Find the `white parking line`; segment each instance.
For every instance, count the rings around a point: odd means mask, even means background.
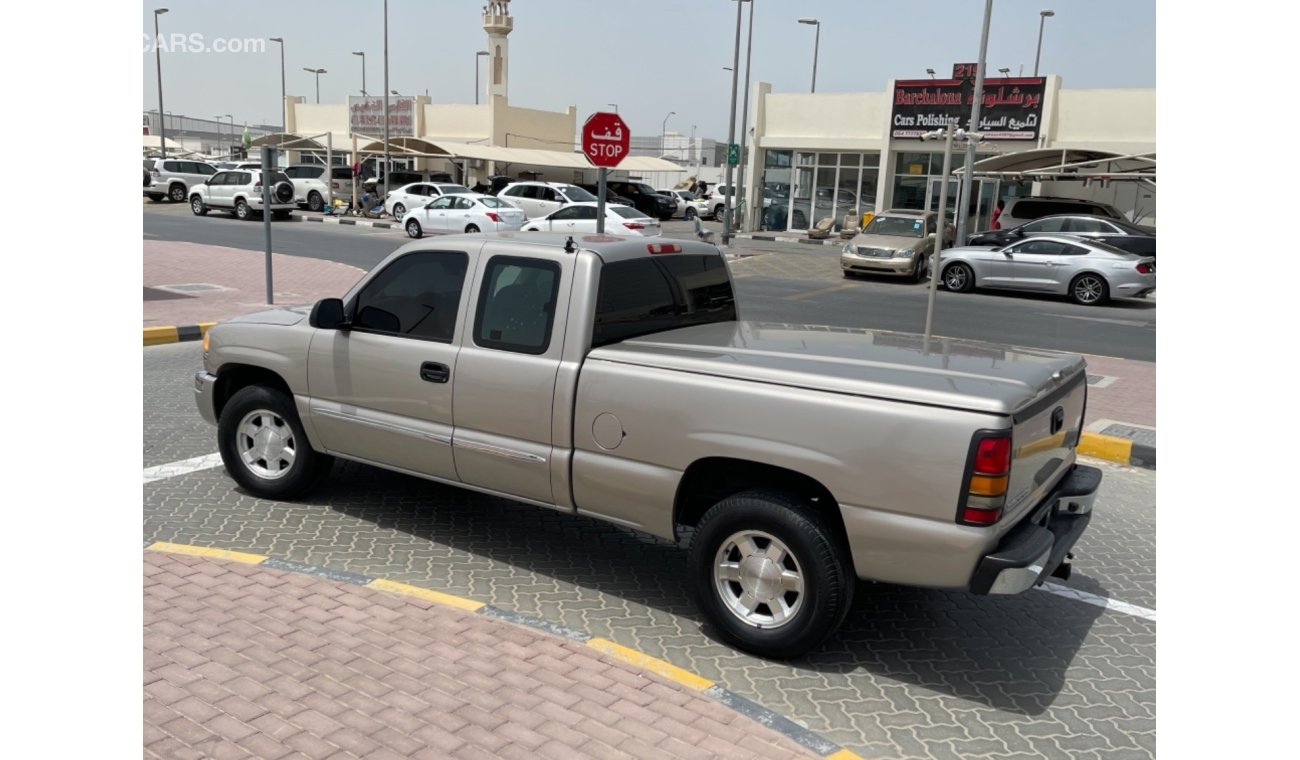
[[[197,471],[214,468],[223,465],[219,452],[148,468],[144,468],[144,484]]]
[[[1042,591],[1123,614],[1134,616],[1156,622],[1156,610],[1135,605],[1100,596],[1058,584],[1049,582],[1039,587]],[[219,452],[144,469],[144,482],[147,483],[221,466],[222,462]]]
[[[1156,622],[1156,610],[1138,606],[1053,583],[1045,583],[1040,589],[1049,593],[1125,614],[1134,616]]]

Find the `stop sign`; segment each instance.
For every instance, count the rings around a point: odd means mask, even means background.
[[[598,112],[588,118],[582,129],[582,138],[583,150],[591,164],[598,167],[615,168],[629,152],[630,140],[630,129],[616,113]]]

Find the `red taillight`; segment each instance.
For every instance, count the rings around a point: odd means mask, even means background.
[[[262,187],[262,183],[259,181],[255,183],[254,188],[255,191],[259,191]]]
[[[658,244],[648,244],[647,247],[648,252],[652,254],[669,253],[678,253],[682,251],[681,245],[675,244],[666,244],[660,243]]]
[[[156,168],[155,168],[151,170],[151,175],[155,177],[161,176],[160,175],[160,171]]]
[[[987,435],[977,440],[968,481],[967,492],[959,519],[961,523],[971,525],[993,525],[1001,518],[1009,485],[1009,476],[1011,460],[1011,437],[1007,435]]]
[[[336,190],[340,188],[340,183],[336,182],[331,182],[331,187]]]
[[[1144,262],[1145,263],[1139,263],[1136,268],[1139,273],[1144,274],[1149,274],[1154,272],[1154,267]]]
[[[499,223],[501,221],[499,216],[497,213],[489,211],[484,213],[489,219],[495,223]]]
[[[645,225],[640,223],[634,222],[623,222],[624,226],[629,229],[634,230],[640,230],[645,229]]]

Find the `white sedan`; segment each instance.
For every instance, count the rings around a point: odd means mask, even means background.
[[[443,195],[450,194],[470,194],[472,190],[462,185],[446,183],[418,182],[405,185],[388,193],[384,201],[385,211],[396,219],[401,218],[407,210],[420,207]]]
[[[522,231],[543,231],[581,233],[595,233],[597,225],[597,202],[575,202],[567,204],[545,216],[529,220]],[[657,236],[661,234],[660,222],[633,207],[619,204],[606,204],[605,233],[618,235]]]
[[[477,233],[481,231],[518,231],[525,222],[524,212],[493,196],[471,193],[444,194],[432,201],[408,211],[400,220],[410,238],[420,238],[427,232]]]

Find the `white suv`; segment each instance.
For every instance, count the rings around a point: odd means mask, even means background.
[[[205,182],[192,188],[189,197],[192,212],[196,215],[206,215],[209,210],[221,210],[233,212],[239,219],[248,220],[259,217],[263,213],[262,174],[261,170],[238,169],[219,172]],[[296,207],[294,186],[285,173],[276,171],[271,176],[272,185],[271,192],[272,202],[270,210],[276,218],[287,218]]]
[[[689,221],[697,217],[705,217],[711,214],[709,201],[698,196],[688,190],[676,189],[660,189],[655,192],[672,197],[676,202],[676,214]]]
[[[501,199],[523,210],[528,219],[537,219],[547,215],[569,203],[598,201],[596,196],[576,185],[557,182],[526,181],[512,183],[503,188],[497,195]]]
[[[206,163],[187,159],[157,158],[144,159],[145,174],[144,179],[143,195],[156,202],[166,199],[176,202],[183,202],[188,196],[190,188],[202,183],[216,174],[218,169]]]

